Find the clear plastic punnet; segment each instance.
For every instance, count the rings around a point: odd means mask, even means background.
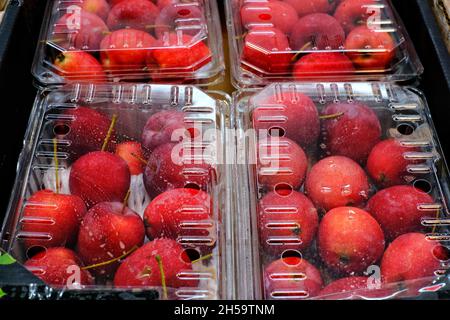
[[[260,87],[273,82],[294,81],[326,81],[330,79],[337,81],[365,81],[369,80],[400,81],[412,79],[423,73],[423,68],[404,27],[389,0],[309,0],[305,1],[289,0],[227,0],[227,22],[229,33],[232,75],[234,85],[239,88]]]
[[[221,29],[216,1],[200,0],[180,1],[176,0],[162,1],[147,0],[93,1],[89,0],[65,1],[51,0],[48,4],[32,71],[39,86],[60,85],[69,82],[113,82],[124,81],[187,84],[212,84],[222,80],[224,69]]]
[[[439,291],[449,286],[449,182],[448,169],[424,97],[416,89],[385,83],[275,83],[264,88],[238,91],[234,97],[237,132],[237,184],[242,188],[236,193],[239,210],[236,233],[242,235],[237,248],[238,255],[237,292],[245,299],[369,299],[436,298]]]
[[[18,167],[18,173],[2,235],[2,248],[36,276],[35,295],[45,299],[63,298],[68,295],[110,298],[199,299],[232,299],[233,255],[229,247],[232,235],[229,210],[232,203],[228,183],[230,171],[225,169],[226,134],[229,97],[218,92],[204,92],[192,86],[133,84],[69,84],[58,89],[45,91],[36,100]],[[39,277],[45,285],[39,286]]]

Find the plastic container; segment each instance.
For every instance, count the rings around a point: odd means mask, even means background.
[[[95,7],[91,1],[49,1],[32,70],[39,86],[59,85],[72,81],[116,82],[122,81],[199,84],[211,84],[220,81],[223,75],[224,67],[220,21],[215,1],[203,0],[184,2],[159,1],[159,6],[148,0],[117,1],[113,7],[99,5]]]
[[[448,169],[423,95],[415,89],[386,83],[362,83],[276,83],[259,90],[243,90],[235,94],[233,103],[236,107],[238,183],[242,187],[238,193],[239,212],[236,233],[243,235],[238,248],[237,292],[243,294],[238,298],[255,299],[384,299],[428,297],[436,298],[436,292],[448,289],[449,190]]]
[[[352,81],[377,80],[400,81],[412,79],[423,73],[423,68],[416,54],[413,46],[402,23],[389,0],[358,0],[336,1],[309,1],[305,2],[292,0],[280,1],[256,0],[228,0],[227,5],[227,23],[229,32],[231,60],[237,62],[232,65],[232,77],[235,86],[239,88],[262,86],[273,82],[292,81],[312,81],[319,80]]]
[[[116,297],[120,298],[141,297],[161,299],[206,299],[231,298],[233,258],[229,245],[232,236],[229,211],[232,205],[228,183],[230,171],[225,169],[225,132],[229,101],[226,95],[216,92],[205,93],[195,87],[185,86],[134,84],[113,85],[102,84],[70,84],[61,88],[44,91],[36,100],[18,167],[18,172],[1,238],[3,249],[35,275],[36,282],[28,284],[38,286],[40,277],[48,287],[42,289],[40,297],[50,299],[83,295],[98,298]]]

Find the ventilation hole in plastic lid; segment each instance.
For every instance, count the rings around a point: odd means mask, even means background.
[[[272,19],[272,15],[267,13],[263,13],[258,16],[260,20],[267,21]]]
[[[276,185],[275,184],[274,191],[278,196],[286,197],[292,194],[293,190],[293,187],[290,185],[286,183],[280,183]]]
[[[190,10],[185,8],[186,9],[182,9],[178,10],[177,14],[180,16],[184,16],[183,17],[188,15],[192,12]]]
[[[284,264],[291,266],[295,266],[300,264],[302,257],[301,253],[299,251],[295,250],[286,250],[282,253],[281,257]]]
[[[406,123],[402,123],[397,126],[397,130],[400,134],[405,135],[410,135],[414,132],[415,128],[411,125]]]
[[[187,263],[190,263],[197,260],[201,257],[201,255],[199,251],[193,248],[187,248],[186,250],[185,248],[181,254],[181,260]]]
[[[439,261],[444,262],[448,261],[450,258],[450,250],[449,248],[442,245],[436,245],[438,246],[434,247],[433,252],[434,257],[438,259]]]
[[[201,189],[199,185],[195,183],[192,182],[190,183],[185,184],[184,188],[192,189],[200,191]]]
[[[413,186],[415,188],[426,193],[430,193],[432,190],[432,186],[430,182],[426,180],[421,179],[419,180],[414,181]]]
[[[269,135],[272,137],[281,137],[285,136],[285,130],[283,128],[279,127],[271,127],[268,131]]]
[[[67,135],[70,131],[70,127],[66,124],[58,124],[54,126],[53,131],[54,135],[59,136],[63,136]]]
[[[26,252],[26,255],[27,259],[31,259],[32,258],[39,253],[44,252],[47,250],[45,247],[41,246],[33,246],[29,248],[28,248]],[[37,259],[32,259],[35,260]]]

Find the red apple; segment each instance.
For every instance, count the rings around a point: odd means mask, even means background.
[[[426,193],[412,186],[394,186],[380,191],[373,196],[368,202],[367,209],[381,225],[387,239],[391,240],[404,233],[417,231],[423,229],[421,222],[422,218],[435,215],[435,209],[427,209],[421,206],[435,203],[432,197]]]
[[[73,12],[68,13],[63,16],[55,23],[53,32],[54,38],[53,36],[54,41],[58,41],[59,45],[66,49],[74,49],[95,51],[99,49],[100,43],[104,36],[110,32],[104,21],[98,15],[82,10]]]
[[[284,33],[289,33],[296,22],[297,22],[298,18],[297,12],[293,6],[285,2],[279,1],[271,1],[269,2],[257,2],[255,3],[249,2],[243,5],[240,12],[243,26],[248,29],[255,27],[253,26],[263,25],[277,28]]]
[[[128,165],[131,175],[138,175],[143,173],[145,164],[143,163],[144,157],[141,145],[139,142],[131,141],[127,141],[120,144],[116,146],[116,154],[126,161]]]
[[[299,19],[298,21],[293,27],[290,35],[291,45],[293,49],[302,51],[314,48],[321,50],[328,48],[333,49],[338,49],[344,45],[345,37],[345,33],[337,20],[328,14],[320,13],[313,13],[315,14],[310,14]]]
[[[368,289],[369,283],[368,277],[356,276],[351,276],[336,280],[332,282],[322,289],[318,295],[322,299],[326,300],[331,299],[336,300],[353,298],[356,291],[361,290]]]
[[[347,37],[345,44],[346,53],[356,67],[363,69],[370,69],[375,70],[379,69],[383,70],[389,66],[395,55],[395,44],[393,38],[389,33],[370,29],[365,26],[359,26],[352,30]]]
[[[112,7],[121,2],[127,1],[125,0],[108,0],[111,6]]]
[[[327,211],[337,207],[346,206],[360,206],[369,198],[369,184],[368,179],[363,169],[355,162],[349,158],[341,156],[332,156],[323,159],[315,164],[307,176],[305,187],[306,192],[308,196],[315,204],[318,209]]]
[[[250,101],[252,105],[256,106],[253,111],[253,125],[256,130],[261,130],[280,129],[280,136],[282,132],[286,137],[292,139],[305,149],[317,143],[320,130],[320,123],[317,109],[313,101],[307,96],[290,89],[282,92],[281,97],[276,94],[267,96],[258,96]]]
[[[316,233],[319,219],[317,211],[311,201],[300,192],[285,190],[279,190],[276,192],[271,192],[265,195],[259,202],[259,219],[260,243],[265,253],[273,255],[280,255],[287,250],[304,250],[308,248],[312,242]]]
[[[101,149],[110,127],[111,121],[107,116],[100,112],[88,107],[78,106],[79,107],[67,109],[61,114],[66,118],[70,119],[70,122],[65,121],[61,121],[56,124],[57,129],[60,125],[65,135],[59,135],[57,134],[58,138],[69,141],[71,146],[68,149],[73,156],[77,158],[89,152],[99,150]],[[106,150],[114,150],[116,142],[116,135],[114,129],[107,144]],[[65,127],[66,125],[69,133],[66,133]]]
[[[111,30],[115,30],[128,28],[146,31],[151,31],[159,12],[159,10],[155,4],[148,0],[129,0],[125,1],[122,1],[112,7],[107,19],[107,25]]]
[[[147,60],[147,65],[150,71],[155,70],[155,73],[161,72],[170,73],[191,72],[196,70],[205,65],[211,61],[211,53],[207,45],[202,41],[181,32],[175,33],[168,33],[154,43],[154,48],[149,54]]]
[[[181,287],[194,288],[198,286],[198,280],[188,276],[192,271],[192,265],[190,259],[182,247],[175,240],[160,238],[147,243],[143,246],[134,252],[122,262],[115,275],[114,280],[114,285],[119,288],[128,287],[134,288],[139,287],[162,287],[161,267],[163,270],[166,286],[169,288],[177,288]]]
[[[365,104],[357,102],[350,103],[346,102],[339,102],[328,105],[322,112],[323,143],[327,155],[339,155],[348,157],[359,163],[365,163],[374,145],[378,143],[381,137],[381,125],[375,112]]]
[[[74,245],[81,220],[86,212],[86,207],[82,199],[74,195],[57,194],[50,190],[41,190],[34,193],[26,202],[21,219],[21,231],[28,235],[23,242],[26,249],[36,246],[47,248],[69,245]]]
[[[298,257],[285,257],[273,262],[264,269],[264,283],[267,298],[276,299],[303,299],[316,296],[320,291],[323,285],[323,281],[320,273],[318,269],[307,261]]]
[[[97,15],[104,20],[106,20],[107,19],[110,8],[109,3],[105,0],[83,0],[82,9],[83,9],[88,12],[90,12]]]
[[[397,238],[389,245],[384,254],[381,263],[381,273],[384,281],[389,283],[406,281],[424,278],[429,278],[430,283],[436,272],[441,269],[441,264],[440,260],[444,260],[449,258],[439,256],[439,252],[442,248],[437,242],[430,240],[422,233],[408,233],[402,235]]]
[[[128,74],[138,74],[144,72],[147,57],[156,40],[149,34],[143,31],[132,29],[122,29],[113,32],[106,36],[102,41],[100,47],[101,47],[100,58],[105,70],[112,73],[113,75]]]
[[[130,172],[127,164],[123,159],[116,155],[108,152],[98,151],[89,153],[81,157],[73,164],[70,172],[69,183],[70,190],[72,194],[80,196],[89,207],[101,202],[116,201],[122,202],[123,201],[130,186]]]
[[[199,240],[194,240],[196,246],[201,246],[205,245],[209,247],[213,246],[215,242],[214,227],[212,216],[213,205],[210,197],[207,193],[200,190],[185,188],[180,188],[167,191],[162,193],[152,200],[145,210],[144,215],[144,221],[146,228],[146,232],[149,239],[162,238],[168,238],[180,241],[184,238],[186,239],[194,237]]]
[[[44,250],[38,253],[26,261],[24,265],[28,270],[43,280],[46,284],[57,287],[75,286],[77,284],[83,286],[94,285],[94,279],[87,270],[83,270],[82,267],[81,261],[72,250],[60,247],[55,247]]]
[[[297,12],[299,17],[302,17],[314,13],[327,13],[331,14],[334,10],[336,6],[336,0],[308,0],[304,1],[292,0],[285,0],[285,2],[291,4],[295,8]]]
[[[408,173],[408,166],[420,163],[422,160],[411,160],[406,157],[408,152],[414,153],[420,151],[420,148],[405,146],[401,142],[395,139],[388,139],[378,143],[372,150],[369,155],[367,162],[367,169],[369,174],[379,187],[385,187],[402,184],[406,184],[415,179],[412,173]]]
[[[127,207],[121,202],[103,202],[97,204],[89,210],[83,219],[80,228],[77,245],[77,252],[85,265],[93,267],[91,270],[94,274],[108,277],[112,275],[120,263],[113,260],[118,258],[141,246],[144,242],[145,232],[143,221],[139,215]],[[103,263],[107,264],[94,267],[92,266]]]
[[[198,150],[184,146],[182,141],[179,143],[169,143],[158,146],[150,155],[144,173],[144,182],[146,190],[151,197],[155,197],[162,192],[173,189],[193,185],[197,188],[206,189],[211,178],[212,172],[212,166],[204,161],[203,155],[197,154]]]
[[[338,6],[334,14],[334,16],[340,23],[347,34],[355,28],[359,26],[366,25],[369,18],[375,14],[374,5],[377,5],[377,1],[373,0],[343,0]]]
[[[352,75],[354,72],[353,64],[347,56],[341,53],[335,52],[320,52],[316,53],[311,53],[304,56],[295,63],[293,69],[293,75],[295,80],[300,81],[305,78],[312,77],[321,77],[333,75],[334,76],[339,76]]]
[[[82,51],[66,51],[57,55],[53,63],[56,73],[69,81],[82,82],[106,82],[107,80],[106,75],[99,61],[90,54]]]
[[[294,56],[290,48],[287,36],[280,30],[272,27],[260,26],[256,26],[250,29],[245,37],[242,55],[242,63],[250,69],[258,69],[262,73],[276,73],[276,74],[288,72],[293,56]]]
[[[257,153],[258,153],[258,181],[260,185],[271,191],[275,188],[280,187],[296,189],[300,188],[305,178],[308,165],[308,160],[305,153],[302,148],[293,141],[287,138],[281,137],[269,137],[259,141]]]
[[[181,31],[185,34],[192,36],[194,36],[206,28],[205,20],[201,9],[198,2],[185,3],[181,2],[179,3],[175,2],[167,4],[164,8],[163,7],[155,21],[155,33],[158,38],[163,38],[165,33]]]
[[[370,265],[374,264],[380,259],[383,254],[385,245],[385,241],[382,229],[378,223],[370,214],[363,210],[353,207],[339,207],[333,209],[325,214],[319,226],[318,235],[318,247],[319,253],[325,265],[335,272],[346,274],[359,273],[365,271]]]
[[[174,3],[179,3],[180,1],[178,0],[156,0],[156,3],[159,9],[161,10],[165,7]],[[183,2],[183,1],[180,2],[184,3]]]

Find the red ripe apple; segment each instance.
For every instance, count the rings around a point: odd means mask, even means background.
[[[304,56],[295,63],[293,69],[293,75],[296,80],[300,81],[305,78],[310,77],[321,77],[333,75],[334,76],[342,76],[354,74],[354,66],[348,57],[342,53],[334,52],[319,52],[317,53],[311,53]]]
[[[271,192],[265,195],[259,202],[259,219],[260,243],[264,251],[269,254],[280,256],[285,250],[304,250],[308,248],[312,242],[316,233],[319,219],[317,211],[311,201],[301,193],[295,191],[283,190],[279,190],[276,192]]]
[[[302,51],[313,48],[317,48],[321,50],[328,48],[333,49],[338,49],[344,45],[345,37],[345,33],[337,20],[328,14],[320,13],[313,13],[315,14],[310,14],[299,19],[297,23],[293,27],[290,35],[291,45],[293,49]]]
[[[308,160],[305,153],[302,148],[293,141],[284,137],[270,137],[259,141],[257,153],[258,153],[258,183],[271,191],[276,187],[297,189],[300,188],[303,183],[306,173],[308,165]]]
[[[308,196],[315,204],[317,208],[327,211],[337,207],[346,206],[360,206],[369,198],[369,184],[368,179],[363,169],[354,161],[349,158],[341,156],[332,156],[323,159],[315,164],[307,176],[305,185],[305,189]]]
[[[68,13],[61,17],[55,24],[53,32],[55,40],[61,41],[61,46],[67,49],[74,49],[95,51],[99,49],[100,43],[104,36],[110,32],[104,21],[98,15],[82,10],[73,12]]]
[[[78,284],[83,286],[94,284],[94,280],[90,273],[86,270],[81,269],[82,267],[81,261],[72,250],[61,247],[55,247],[44,250],[38,253],[26,261],[24,265],[27,269],[35,275],[43,280],[46,284],[57,287],[62,287],[75,285],[74,281]]]
[[[50,190],[41,190],[34,193],[26,202],[21,220],[21,231],[30,235],[30,237],[23,240],[26,249],[36,246],[40,246],[46,248],[70,245],[74,245],[81,220],[86,212],[86,207],[82,199],[74,195],[57,194]]]
[[[159,10],[155,4],[148,0],[129,0],[125,1],[122,1],[112,7],[107,19],[107,25],[111,30],[115,30],[129,28],[145,31],[149,31],[153,28],[157,15],[158,17]]]
[[[375,194],[368,202],[367,209],[381,225],[387,239],[391,240],[404,233],[417,231],[422,229],[421,220],[425,217],[435,214],[434,210],[428,211],[420,206],[435,203],[432,197],[426,193],[412,186],[394,186],[383,190]]]
[[[359,290],[368,289],[369,281],[367,277],[357,276],[350,276],[333,281],[320,291],[318,297],[325,300],[330,299],[337,300],[344,299],[348,299],[353,297],[355,291]]]
[[[399,282],[424,278],[432,278],[437,270],[441,270],[441,264],[440,260],[444,260],[449,257],[443,257],[439,256],[441,247],[438,243],[427,239],[424,233],[408,233],[402,235],[397,238],[389,245],[384,254],[381,263],[381,273],[384,281],[388,283]]]
[[[80,196],[89,207],[101,202],[114,201],[123,202],[130,185],[130,172],[127,164],[123,159],[116,155],[108,152],[98,151],[89,153],[81,157],[73,164],[70,172],[69,183],[70,190],[72,194]]]
[[[334,16],[340,23],[347,34],[352,30],[357,27],[362,25],[366,25],[369,18],[375,14],[374,8],[370,6],[378,4],[375,0],[343,0],[338,6],[334,14]]]
[[[180,1],[178,0],[156,0],[156,3],[159,9],[161,10],[165,7],[174,3],[179,3]],[[184,3],[183,2],[183,1],[180,2]]]
[[[110,8],[109,3],[105,0],[83,0],[82,9],[88,12],[90,12],[97,15],[104,20],[106,20],[107,19]]]
[[[212,246],[215,242],[213,229],[214,223],[211,216],[213,208],[210,196],[204,191],[187,188],[180,188],[167,191],[155,197],[145,210],[144,215],[144,221],[146,229],[146,233],[149,239],[162,238],[168,238],[178,240],[183,238],[196,237],[204,239],[210,238],[210,242],[205,245]]]
[[[162,9],[155,21],[155,33],[158,38],[163,38],[165,33],[181,31],[185,34],[192,36],[194,36],[204,29],[206,28],[204,17],[198,2],[194,2],[190,3],[169,3]]]
[[[284,33],[289,33],[298,19],[297,13],[294,7],[287,2],[277,1],[271,1],[269,2],[258,2],[254,3],[250,2],[243,5],[240,12],[243,26],[248,29],[255,27],[253,26],[263,25],[277,28]]]
[[[250,29],[245,37],[242,55],[242,60],[243,64],[251,69],[257,68],[261,73],[276,73],[276,74],[288,72],[293,56],[294,56],[290,48],[287,36],[280,30],[272,27],[260,26],[256,26]]]
[[[86,266],[91,266],[112,261],[111,262],[91,269],[94,274],[108,277],[112,275],[120,263],[113,260],[118,258],[141,246],[144,242],[145,232],[143,221],[139,215],[127,207],[121,202],[102,202],[92,207],[87,213],[81,223],[80,230],[78,235],[77,250],[78,254]]]
[[[311,146],[317,143],[320,131],[320,123],[317,109],[313,101],[307,96],[291,90],[283,91],[281,101],[277,94],[252,99],[251,103],[256,106],[253,112],[253,125],[256,130],[269,130],[273,128],[282,129],[286,137],[292,139],[304,148]]]
[[[53,63],[56,73],[69,81],[84,82],[106,82],[106,75],[102,66],[97,59],[90,54],[82,51],[67,51],[57,55]]]
[[[323,285],[323,281],[320,273],[318,269],[307,261],[298,257],[284,257],[273,262],[264,269],[264,280],[266,296],[267,298],[276,299],[303,299],[316,296],[320,291]]]
[[[108,0],[111,6],[112,7],[121,2],[127,1],[125,0]]]
[[[319,253],[323,261],[329,268],[338,273],[350,274],[363,272],[371,265],[376,263],[380,259],[383,254],[385,243],[383,232],[379,224],[370,214],[363,210],[353,207],[337,207],[325,214],[319,226],[318,237],[318,247]]]
[[[171,239],[159,238],[147,243],[143,246],[134,252],[122,262],[115,275],[113,284],[117,287],[162,287],[162,279],[160,269],[163,269],[166,286],[170,288],[188,287],[193,288],[197,287],[199,281],[188,276],[188,272],[192,273],[192,265],[188,256],[181,245]],[[186,273],[184,277],[181,274]]]
[[[58,138],[70,141],[70,147],[68,148],[73,155],[77,158],[88,152],[99,150],[101,149],[110,127],[111,121],[107,116],[91,108],[79,106],[80,107],[67,109],[62,113],[64,117],[72,119],[69,123],[61,121],[56,126],[68,126],[70,132]],[[116,142],[116,138],[115,131],[113,130],[107,146],[106,150],[114,150]]]
[[[285,0],[285,2],[291,4],[295,8],[297,12],[299,17],[302,17],[314,13],[327,13],[331,14],[334,10],[336,6],[336,0],[308,0],[304,1],[292,0]]]
[[[151,197],[155,197],[159,194],[165,191],[177,188],[182,188],[189,185],[195,185],[195,188],[206,189],[211,177],[212,166],[206,163],[203,159],[199,159],[203,155],[197,154],[198,150],[183,146],[183,142],[178,143],[169,143],[161,145],[154,149],[149,157],[147,166],[144,172],[144,182],[146,190]]]
[[[144,157],[141,145],[139,142],[131,141],[127,141],[117,145],[116,150],[116,154],[126,161],[128,165],[131,175],[138,175],[144,172],[144,165],[143,161],[142,161]]]
[[[148,54],[147,63],[149,69],[159,71],[171,73],[184,72],[191,72],[196,70],[205,65],[211,61],[211,53],[207,45],[202,41],[181,32],[169,33],[164,35],[163,38],[157,40],[154,44],[154,49]]]
[[[323,143],[327,155],[339,155],[348,157],[359,163],[365,163],[370,152],[374,145],[378,143],[381,137],[381,125],[375,112],[365,104],[357,102],[351,103],[339,102],[328,105],[322,112]]]
[[[393,39],[389,33],[370,29],[365,26],[358,26],[349,33],[345,42],[346,55],[350,58],[355,66],[361,69],[384,69],[389,66],[395,55],[395,44]]]
[[[419,152],[420,148],[403,146],[400,141],[393,139],[388,139],[378,143],[372,150],[369,155],[367,162],[367,169],[369,174],[379,187],[385,187],[402,184],[406,184],[414,180],[413,174],[408,173],[408,166],[422,162],[419,160],[410,160],[405,157],[406,153],[411,152]]]
[[[102,41],[100,47],[101,47],[100,56],[104,69],[114,74],[123,74],[142,73],[146,65],[146,60],[149,53],[156,40],[149,34],[143,31],[132,29],[122,29],[113,32],[106,36]]]

